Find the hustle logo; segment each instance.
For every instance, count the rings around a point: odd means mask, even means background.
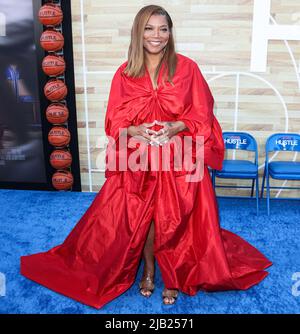
[[[0,36],[6,36],[6,18],[5,14],[0,12]]]
[[[239,145],[245,145],[247,144],[247,140],[246,138],[242,139],[239,137],[235,138],[237,137],[233,137],[229,138],[225,138],[224,140],[224,143],[228,144]]]
[[[47,88],[49,89],[47,89],[49,93],[50,93],[60,88],[61,88],[61,83],[57,83],[55,84],[54,84],[49,87]]]
[[[43,41],[56,41],[57,39],[57,37],[55,36],[50,35],[47,35],[43,36]]]
[[[297,146],[299,145],[298,140],[289,139],[287,138],[288,139],[283,138],[279,138],[281,139],[276,140],[276,144],[282,146]]]

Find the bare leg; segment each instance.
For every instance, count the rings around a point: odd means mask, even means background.
[[[154,261],[155,261],[153,252],[154,236],[154,222],[152,221],[148,235],[143,251],[143,256],[145,263],[145,269],[147,269],[147,271],[154,271]]]
[[[155,264],[155,260],[153,252],[154,236],[154,225],[153,221],[152,221],[147,238],[143,251],[143,257],[145,264],[144,266],[143,277],[140,284],[141,294],[147,297],[151,295],[154,288],[154,278]],[[163,293],[163,300],[164,304],[174,304],[178,295],[178,290],[174,289],[170,289],[164,288]]]
[[[145,264],[144,266],[143,277],[140,283],[141,292],[144,296],[148,297],[151,295],[152,291],[150,291],[154,289],[154,278],[155,264],[155,260],[153,252],[154,236],[154,224],[152,220],[151,224],[145,245],[143,251],[143,257]]]

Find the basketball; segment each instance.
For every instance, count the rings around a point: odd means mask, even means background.
[[[57,76],[61,74],[65,71],[66,66],[64,58],[60,56],[48,55],[43,60],[42,64],[42,68],[45,74],[49,76]]]
[[[63,35],[59,32],[54,30],[52,30],[48,29],[50,30],[45,30],[42,34],[40,38],[40,44],[43,49],[50,52],[52,51],[52,52],[60,50],[64,45],[64,39]]]
[[[70,167],[70,166],[72,162],[72,156],[70,152],[66,150],[55,150],[51,153],[50,158],[50,163],[54,169],[62,169]]]
[[[50,144],[56,147],[62,147],[68,145],[70,141],[71,136],[69,131],[67,128],[58,126],[54,126],[49,132],[48,136],[48,140]]]
[[[67,94],[67,87],[63,81],[58,79],[52,79],[47,82],[44,88],[44,93],[48,100],[49,99],[51,101],[57,101],[61,100],[65,98]]]
[[[60,7],[52,4],[47,4],[43,6],[39,9],[38,15],[39,21],[44,25],[49,26],[53,26],[58,25],[62,22],[63,18],[63,13]]]
[[[59,103],[51,103],[46,110],[46,117],[49,122],[53,124],[61,124],[66,122],[69,116],[69,111],[67,107],[63,104]]]
[[[57,171],[59,172],[55,172],[52,177],[52,184],[56,190],[66,190],[71,188],[73,184],[73,176],[71,172],[67,171]]]

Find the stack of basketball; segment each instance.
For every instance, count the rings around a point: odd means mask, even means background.
[[[42,65],[43,71],[49,78],[44,88],[44,94],[50,103],[46,111],[46,118],[52,125],[48,135],[48,140],[54,149],[50,156],[50,163],[56,170],[52,177],[52,183],[55,189],[60,190],[66,190],[71,188],[73,184],[73,176],[70,170],[72,162],[72,156],[68,148],[70,141],[70,133],[67,127],[69,113],[65,99],[68,92],[64,75],[66,64],[63,55],[64,38],[62,34],[62,27],[63,13],[59,4],[47,3],[40,8],[38,16],[40,21],[45,27],[40,39],[40,43],[43,49],[48,53],[43,60]]]

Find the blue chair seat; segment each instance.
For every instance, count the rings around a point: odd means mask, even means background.
[[[300,162],[281,161],[277,161],[275,162],[270,162],[269,165],[269,173],[272,178],[277,179],[285,179],[296,180],[300,180]]]
[[[222,170],[220,171],[216,171],[216,175],[217,177],[226,178],[232,178],[236,177],[241,178],[255,178],[257,174],[258,170],[256,164],[250,161],[246,160],[224,160],[223,163]]]

